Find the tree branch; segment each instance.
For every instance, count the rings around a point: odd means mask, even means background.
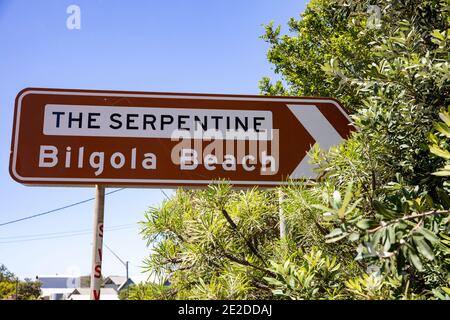
[[[431,210],[433,211],[429,211],[418,214],[407,216],[390,221],[387,223],[383,225],[381,225],[373,229],[369,230],[368,229],[368,233],[373,233],[381,229],[398,222],[415,219],[418,218],[423,218],[429,216],[443,214],[449,214],[450,210]]]
[[[245,237],[239,230],[237,226],[228,213],[225,209],[222,209],[221,211],[223,215],[232,228],[245,242],[249,248],[251,252],[261,260],[265,266],[267,266],[266,262],[263,258],[259,253],[255,246],[254,246],[252,242],[245,238]]]
[[[274,276],[276,275],[272,272],[264,268],[258,266],[251,263],[246,260],[236,257],[229,253],[225,251],[223,251],[223,255],[230,260],[237,263],[242,265],[251,267],[260,271],[262,271],[272,276]]]
[[[270,292],[272,291],[270,287],[254,278],[252,278],[251,283],[257,288],[264,290],[270,291]]]

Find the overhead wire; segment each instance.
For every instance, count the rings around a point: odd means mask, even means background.
[[[80,201],[67,205],[50,210],[46,211],[36,214],[13,220],[8,221],[6,222],[0,223],[0,227],[27,220],[35,218],[53,213],[57,212],[79,205],[95,200],[95,196],[87,199]],[[109,195],[126,189],[127,188],[121,188],[105,193],[105,195]],[[159,189],[164,195],[167,199],[169,199],[168,195],[161,189]]]
[[[88,231],[93,231],[90,229],[80,229],[82,230],[77,230],[65,231],[48,233],[32,234],[28,235],[12,236],[0,237],[0,241],[5,240],[11,240],[16,239],[18,240],[28,238],[32,238],[44,236],[52,236],[63,235],[73,233]],[[123,224],[110,227],[108,230],[113,230],[119,228],[119,229],[125,227],[134,226],[138,224],[133,223],[129,223],[127,224]]]
[[[85,200],[80,201],[67,205],[50,210],[46,211],[36,214],[17,219],[9,221],[2,223],[0,223],[0,227],[3,226],[15,223],[34,218],[46,215],[60,211],[66,209],[82,204],[95,200],[95,197],[92,197]],[[109,195],[123,190],[126,188],[121,188],[105,193],[105,195]]]
[[[41,236],[30,238],[26,238],[26,237],[13,240],[9,239],[5,239],[8,241],[1,241],[0,239],[0,244],[7,244],[25,242],[54,239],[65,238],[73,237],[77,236],[86,235],[90,235],[92,234],[92,230],[79,230],[81,231],[77,231],[67,232],[64,234],[45,236],[44,237],[45,233]],[[134,228],[137,226],[135,225],[132,226],[114,227],[104,229],[107,230],[105,231],[112,232],[117,231]]]

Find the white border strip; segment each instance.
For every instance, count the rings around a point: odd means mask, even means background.
[[[165,179],[111,179],[101,178],[97,179],[93,178],[71,178],[23,177],[18,174],[16,170],[17,153],[17,149],[19,142],[19,134],[20,118],[23,98],[29,94],[58,94],[63,95],[65,94],[87,96],[145,97],[168,99],[193,99],[216,100],[265,101],[278,102],[282,101],[286,103],[286,108],[288,103],[313,103],[319,101],[334,104],[351,123],[351,121],[347,114],[343,109],[336,101],[329,99],[289,99],[267,98],[263,96],[259,97],[242,97],[220,96],[201,96],[179,95],[157,94],[126,94],[124,93],[88,92],[56,91],[46,90],[26,90],[18,97],[17,104],[17,110],[14,137],[15,135],[14,143],[12,172],[16,178],[22,181],[29,181],[70,182],[103,183],[108,183],[116,185],[123,183],[131,184],[134,183],[140,184],[144,183],[161,184],[167,183],[178,184],[176,183],[198,185],[209,184],[215,180],[187,180]],[[237,185],[281,185],[288,184],[288,181],[238,181],[230,180],[225,182]]]

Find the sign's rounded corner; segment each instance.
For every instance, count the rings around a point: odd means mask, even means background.
[[[16,96],[15,101],[16,108],[24,97],[28,95],[33,93],[34,91],[38,90],[38,89],[30,87],[23,88],[25,89],[20,90]]]
[[[17,182],[21,184],[25,184],[25,180],[24,182],[23,177],[18,174],[15,167],[14,163],[11,160],[9,167],[9,174],[12,179]]]
[[[336,98],[332,97],[327,97],[326,99],[331,101],[343,108],[344,108],[344,107],[341,101]]]
[[[36,88],[30,87],[26,87],[22,89],[17,93],[16,97],[18,98],[24,95],[25,93],[38,90],[40,89]]]

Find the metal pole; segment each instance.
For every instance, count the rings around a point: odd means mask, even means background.
[[[129,261],[126,261],[126,280],[130,279],[129,278],[129,269],[128,271],[129,267],[128,269],[129,263]]]
[[[104,206],[105,190],[104,186],[96,185],[96,197],[94,215],[94,230],[93,234],[92,257],[91,279],[90,286],[90,300],[100,300],[100,291],[102,276],[101,270],[102,264],[102,256],[103,234],[104,210]]]
[[[280,187],[278,191],[279,195],[279,210],[280,228],[280,239],[285,239],[286,235],[286,223],[282,205],[284,197],[283,192],[281,188]]]

